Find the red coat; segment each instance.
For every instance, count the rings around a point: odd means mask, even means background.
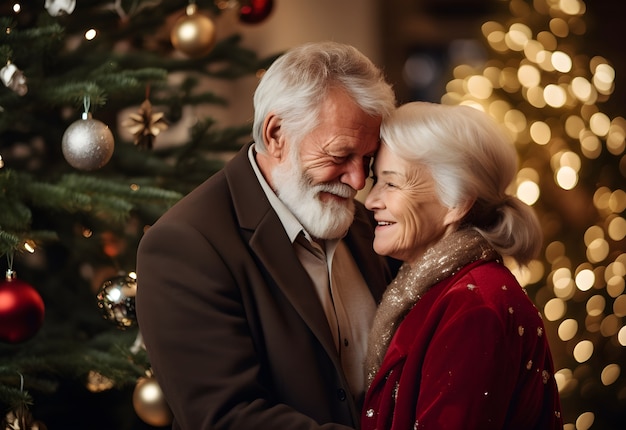
[[[403,320],[392,339],[379,371],[373,381],[366,397],[362,417],[362,429],[395,430],[429,429],[484,430],[496,429],[517,430],[562,430],[563,426],[551,354],[540,314],[508,269],[496,261],[479,261],[463,268],[459,273],[436,284],[424,294]]]

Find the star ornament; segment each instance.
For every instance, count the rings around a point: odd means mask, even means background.
[[[141,105],[139,109],[136,113],[131,113],[127,119],[123,121],[121,125],[125,127],[134,137],[134,144],[138,146],[142,149],[152,149],[155,138],[163,131],[167,129],[168,125],[164,117],[164,112],[159,112],[153,113],[150,101],[147,98]]]

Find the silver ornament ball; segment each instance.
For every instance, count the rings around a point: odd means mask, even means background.
[[[118,328],[123,330],[136,325],[135,300],[137,285],[136,280],[130,276],[122,275],[105,281],[99,290],[97,296],[97,304],[103,314],[104,318],[116,324]]]
[[[87,117],[76,121],[69,126],[65,132],[62,139],[62,148],[63,154],[67,162],[72,166],[80,170],[94,170],[103,167],[110,159],[114,150],[114,140],[113,135],[108,126],[98,120]]]

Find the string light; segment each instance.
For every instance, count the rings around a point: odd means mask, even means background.
[[[564,39],[585,35],[586,4],[580,0],[503,0],[507,2],[512,16],[509,22],[487,21],[480,27],[485,44],[494,54],[481,65],[460,64],[455,66],[441,103],[468,105],[488,113],[510,132],[520,153],[521,165],[513,187],[515,194],[527,204],[535,206],[544,226],[546,241],[543,258],[532,262],[526,271],[513,270],[525,286],[535,283],[533,298],[548,322],[548,329],[556,332],[552,345],[558,370],[555,375],[563,403],[567,430],[587,429],[604,418],[605,411],[591,411],[588,404],[599,387],[614,387],[614,398],[608,400],[622,410],[626,405],[626,385],[622,369],[626,352],[622,348],[626,346],[626,253],[623,248],[626,234],[624,175],[626,171],[626,120],[622,117],[611,118],[597,106],[614,92],[616,73],[606,58],[575,53],[576,44]],[[562,203],[573,208],[552,209],[554,196],[562,196]],[[594,163],[603,163],[596,177],[591,176]],[[570,228],[583,232],[578,238]]]

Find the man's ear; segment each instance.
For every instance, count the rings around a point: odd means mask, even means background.
[[[285,153],[285,139],[283,131],[281,127],[282,121],[279,117],[272,113],[270,113],[265,119],[263,127],[263,137],[267,151],[272,156],[279,159],[283,157]]]
[[[458,206],[449,209],[444,218],[444,225],[449,225],[457,223],[461,221],[465,217],[472,207],[475,200],[471,199],[466,201]]]

